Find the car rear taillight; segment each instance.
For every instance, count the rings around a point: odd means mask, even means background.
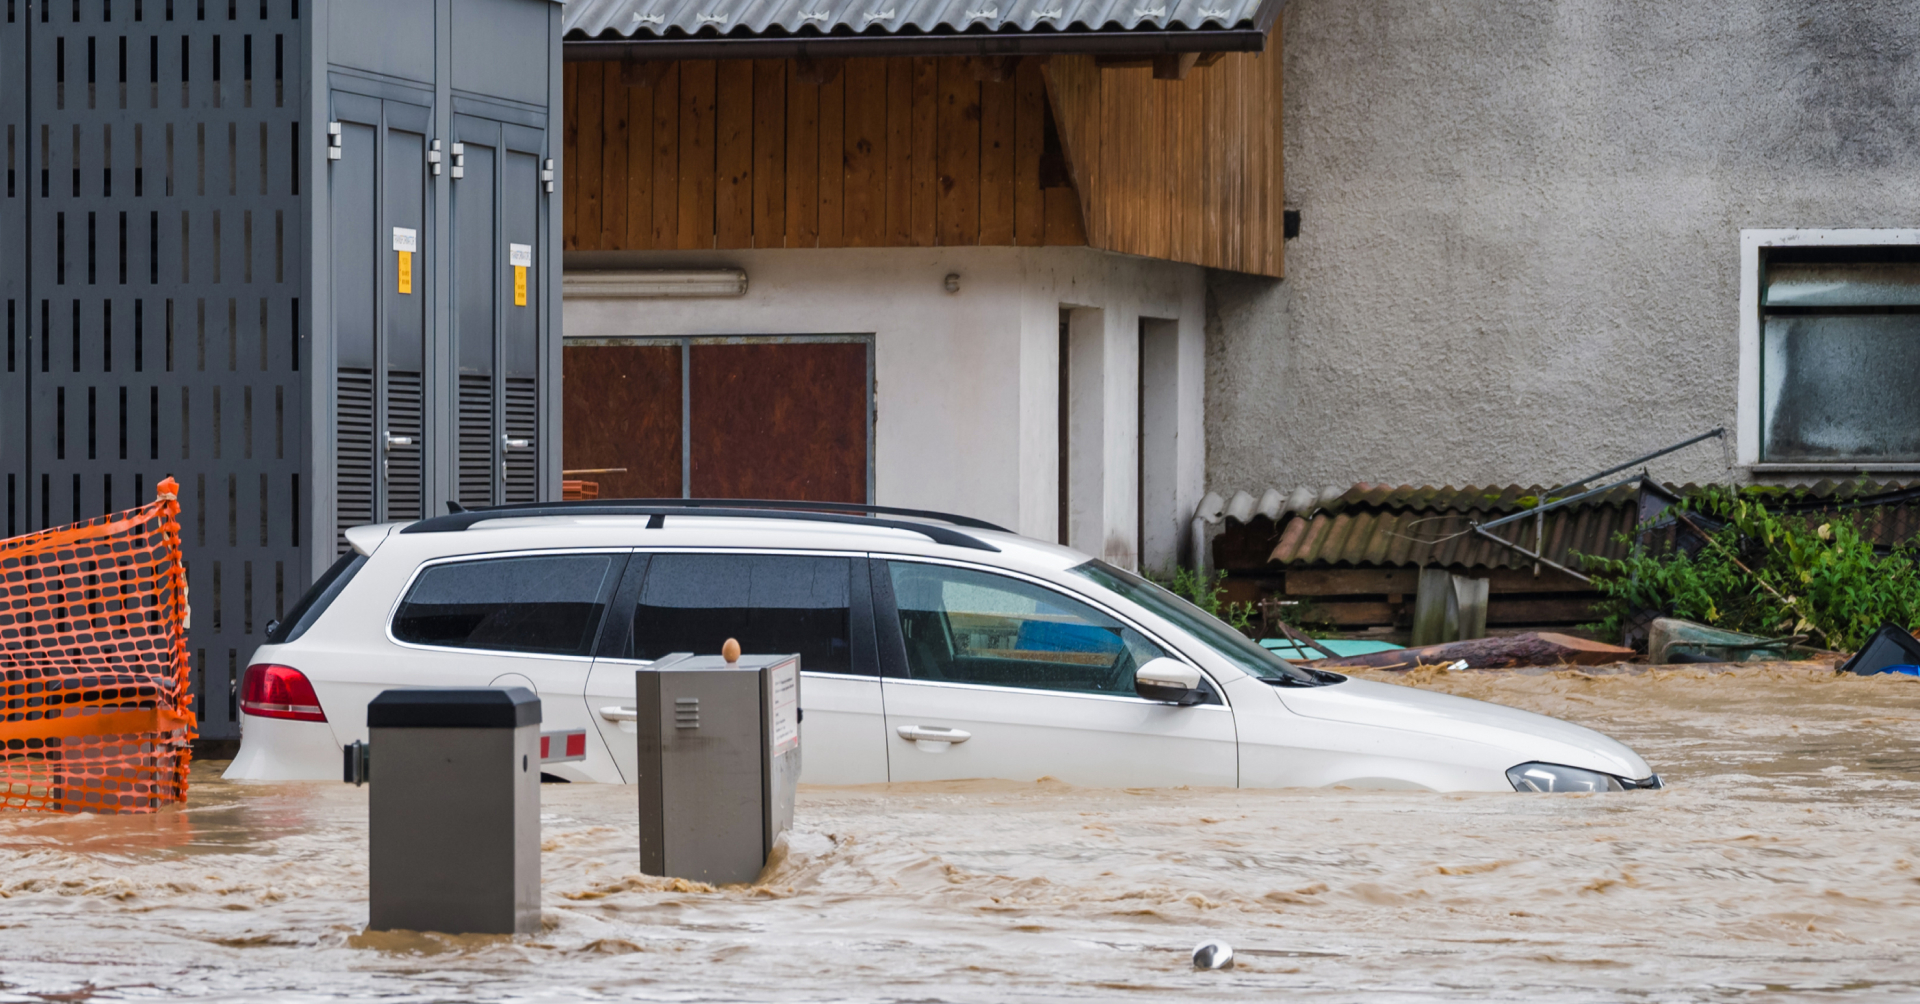
[[[311,683],[299,670],[284,665],[268,664],[255,664],[246,669],[241,690],[240,707],[244,713],[260,717],[313,722],[327,721]]]

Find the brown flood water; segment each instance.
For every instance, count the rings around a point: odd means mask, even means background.
[[[1115,999],[1646,1001],[1894,1000],[1920,998],[1920,686],[1913,678],[1842,678],[1793,666],[1602,675],[1431,674],[1404,682],[1556,715],[1601,729],[1635,746],[1672,786],[1664,791],[1595,796],[1453,795],[1332,790],[1084,790],[1044,781],[802,789],[791,854],[760,887],[710,890],[638,876],[631,789],[577,785],[544,788],[545,933],[521,940],[365,934],[365,790],[339,784],[233,786],[216,780],[219,764],[199,765],[189,806],[144,818],[0,817],[0,1000],[156,999],[317,1001],[377,997],[392,1001],[529,999],[994,1001]],[[1230,941],[1241,961],[1232,972],[1192,972],[1185,953],[1208,935]]]

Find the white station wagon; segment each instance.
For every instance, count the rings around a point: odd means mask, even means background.
[[[1661,786],[1645,761],[1625,745],[1586,728],[1514,709],[1291,665],[1160,586],[1083,554],[962,517],[873,506],[674,500],[546,504],[459,512],[411,523],[357,527],[346,534],[352,550],[327,571],[260,646],[242,681],[243,742],[227,778],[274,780],[339,778],[343,744],[366,739],[366,704],[389,687],[524,686],[541,696],[545,731],[585,731],[584,757],[545,765],[551,781],[630,783],[636,781],[635,668],[672,652],[715,653],[729,636],[753,653],[800,653],[803,782],[825,784],[1045,777],[1085,786],[1346,786],[1441,790],[1610,791]]]

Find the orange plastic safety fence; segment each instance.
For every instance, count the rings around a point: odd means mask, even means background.
[[[0,670],[5,676],[5,714],[0,723],[0,808],[41,811],[139,813],[184,800],[196,722],[188,695],[187,590],[179,536],[177,485],[170,477],[157,485],[157,500],[140,508],[0,541]]]

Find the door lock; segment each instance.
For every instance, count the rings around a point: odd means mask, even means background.
[[[385,437],[385,447],[388,452],[400,447],[409,447],[415,445],[414,438],[407,436],[397,436],[389,432]]]

